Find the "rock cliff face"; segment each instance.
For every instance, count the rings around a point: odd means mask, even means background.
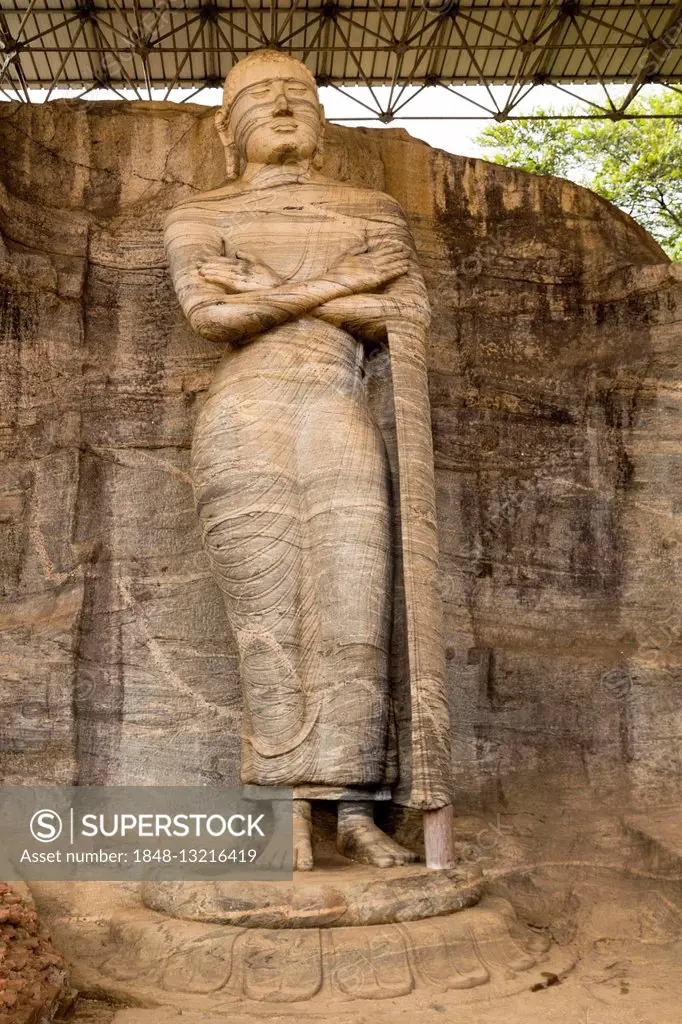
[[[460,806],[532,800],[580,791],[625,801],[669,795],[681,776],[679,737],[682,725],[680,303],[682,276],[645,232],[613,207],[578,186],[435,151],[400,131],[329,128],[326,173],[383,188],[398,198],[411,220],[433,304],[430,367],[456,780]],[[0,119],[1,318],[0,323],[0,546],[2,685],[0,696],[0,775],[4,783],[236,783],[238,776],[239,699],[235,650],[200,545],[187,472],[192,424],[220,351],[190,333],[176,304],[164,262],[161,228],[166,209],[194,191],[213,187],[223,179],[223,157],[208,108],[167,104],[55,103],[32,107],[1,104]]]

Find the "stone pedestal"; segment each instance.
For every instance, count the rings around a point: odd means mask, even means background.
[[[548,978],[560,978],[574,966],[572,951],[549,946],[549,940],[521,924],[508,900],[485,895],[477,905],[419,920],[404,920],[397,892],[419,884],[422,868],[386,873],[385,891],[379,899],[379,885],[366,868],[351,867],[338,891],[357,896],[355,913],[359,914],[361,891],[368,893],[368,907],[393,904],[396,922],[347,926],[341,916],[300,927],[248,927],[171,917],[142,905],[137,887],[112,884],[40,885],[40,903],[58,944],[68,951],[74,966],[74,981],[82,991],[125,1003],[236,1017],[251,1010],[258,1017],[300,1021],[303,1003],[306,1020],[329,1019],[329,1004],[358,1004],[358,1009],[398,997],[406,1019],[435,994],[450,1008],[477,999],[490,1000],[536,986],[545,987]],[[216,883],[176,890],[165,884],[165,903],[176,912],[200,916],[216,912]],[[475,890],[447,872],[435,887],[442,908],[449,886],[455,902]],[[146,887],[145,900],[162,899],[162,888]],[[292,887],[310,895],[316,887],[313,879]],[[184,898],[190,894],[196,899],[195,908]],[[283,892],[293,891],[284,882]]]
[[[406,922],[441,916],[475,905],[481,899],[482,883],[480,872],[473,868],[432,871],[421,865],[410,865],[389,870],[355,865],[339,857],[330,862],[320,861],[316,870],[295,874],[293,882],[164,882],[143,884],[142,900],[147,907],[180,919],[250,928],[289,929],[328,927],[351,927]]]

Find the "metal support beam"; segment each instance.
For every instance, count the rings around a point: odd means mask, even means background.
[[[536,85],[549,83],[570,94],[577,83],[601,84],[607,99],[591,106],[596,116],[622,116],[642,87],[653,79],[676,90],[682,86],[682,0],[410,0],[209,0],[59,0],[4,0],[0,21],[0,98],[30,99],[30,89],[40,89],[50,97],[56,88],[72,88],[80,94],[106,88],[114,95],[152,96],[154,90],[185,89],[184,97],[216,86],[238,60],[254,49],[270,45],[304,60],[320,82],[342,89],[358,84],[369,90],[368,112],[385,123],[401,115],[425,88],[438,85],[467,98],[464,86],[480,85],[490,97],[478,106],[481,115],[502,120],[512,117]],[[630,86],[624,101],[613,101],[608,91],[614,82]]]

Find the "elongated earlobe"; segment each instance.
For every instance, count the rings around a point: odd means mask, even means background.
[[[326,121],[321,110],[320,119],[320,123],[319,140],[312,161],[314,169],[319,170],[322,168],[324,160],[324,149],[326,126]]]
[[[228,115],[224,108],[220,108],[215,115],[215,126],[225,151],[225,157],[227,177],[228,180],[234,180],[239,177],[240,169],[240,164],[238,151],[228,126]]]
[[[239,177],[240,171],[240,162],[237,147],[232,143],[225,147],[225,153],[227,180],[234,180]]]

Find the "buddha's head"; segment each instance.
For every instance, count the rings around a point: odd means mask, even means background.
[[[313,75],[305,65],[280,51],[260,50],[250,54],[233,67],[225,81],[222,107],[216,117],[216,125],[226,151],[228,178],[237,178],[249,164],[256,165],[297,163],[321,166],[324,115]]]

